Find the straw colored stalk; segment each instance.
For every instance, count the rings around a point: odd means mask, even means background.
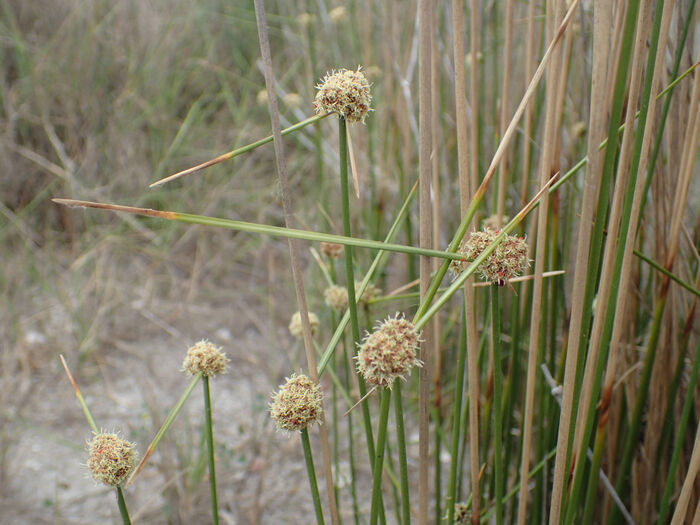
[[[667,270],[671,271],[678,251],[682,221],[686,205],[693,164],[700,139],[700,120],[698,116],[700,97],[700,81],[696,79],[693,86],[689,115],[683,147],[674,202],[673,214],[664,265]],[[641,422],[642,411],[646,401],[649,381],[653,367],[660,329],[670,284],[670,277],[663,275],[660,290],[655,303],[654,315],[647,345],[645,361],[641,374],[639,387],[630,425],[624,444],[616,488],[620,492],[626,485],[629,470],[632,460]],[[615,370],[610,367],[616,363],[611,360],[606,377],[606,385],[601,403],[610,397]],[[621,328],[613,331],[611,346],[615,349],[621,340]]]
[[[479,398],[478,344],[474,306],[473,279],[471,278],[465,283],[464,294],[467,347],[469,402],[469,440],[470,474],[472,496],[472,525],[478,525],[480,512],[479,483],[479,410],[478,406]],[[470,188],[469,171],[466,101],[466,87],[464,57],[464,43],[463,12],[461,0],[452,0],[452,15],[454,40],[455,88],[455,98],[457,133],[458,172],[460,195],[460,209],[463,216],[466,212],[476,187],[474,183]],[[453,514],[455,501],[448,501],[448,524]],[[476,61],[472,60],[472,74],[475,75]]]
[[[439,78],[438,69],[439,59],[437,42],[435,36],[435,23],[431,23],[430,27],[431,53],[431,129],[432,149],[431,153],[432,185],[431,195],[433,200],[432,213],[432,249],[438,249],[440,245],[440,212],[441,208],[440,197],[440,155],[438,151],[439,139],[439,116],[440,112],[439,103]],[[432,347],[431,351],[434,360],[431,365],[433,369],[433,404],[436,421],[434,426],[435,436],[434,469],[435,493],[441,494],[441,442],[440,438],[442,425],[441,420],[441,358],[440,345],[441,335],[440,316],[434,316],[432,330]],[[440,499],[436,497],[435,510],[435,521],[440,521],[442,514]],[[431,262],[431,273],[438,272],[439,261],[434,258]]]
[[[629,108],[626,115],[626,132],[623,137],[610,217],[608,221],[606,243],[593,323],[576,421],[584,421],[591,396],[596,365],[598,358],[609,299],[616,300],[617,290],[611,298],[611,289],[614,277],[614,264],[624,198],[626,191],[633,146],[635,136],[633,132],[636,113]],[[642,84],[644,69],[643,65],[647,39],[651,28],[651,4],[644,5],[638,21],[628,100],[633,101],[638,100]],[[585,425],[577,425],[573,451],[579,451],[584,433]],[[633,239],[628,239],[628,243],[634,244]]]
[[[266,18],[263,0],[254,0],[260,47],[263,60],[265,81],[267,91],[270,116],[272,123],[273,139],[278,175],[280,180],[285,220],[286,227],[290,227],[294,222],[285,160],[284,147],[282,140],[280,120],[275,93],[275,79],[273,74],[270,48]],[[298,241],[289,239],[289,246],[291,265],[297,301],[298,310],[301,316],[303,331],[303,337],[309,375],[312,381],[318,384],[319,380],[315,352],[309,320],[299,254]],[[325,417],[322,412],[319,428],[322,460],[332,524],[337,525],[339,521],[332,472],[331,454]]]
[[[700,466],[700,425],[698,425],[692,454],[690,460],[687,474],[682,487],[670,525],[680,525],[685,523],[686,515],[688,510],[688,506],[693,490]],[[696,510],[695,517],[692,523],[697,523],[698,511]],[[700,501],[698,505],[700,509]]]
[[[581,316],[584,305],[586,278],[588,271],[588,254],[592,231],[591,225],[597,199],[602,168],[602,157],[597,147],[605,136],[606,81],[611,0],[601,0],[594,10],[593,57],[591,99],[587,152],[588,160],[588,171],[584,181],[584,193],[581,214],[576,256],[577,261],[572,296],[572,308],[565,367],[565,380],[557,443],[557,450],[550,509],[550,525],[557,525],[559,521],[567,455],[569,430],[573,400],[578,343],[581,331]]]
[[[432,245],[431,205],[430,198],[431,176],[431,99],[431,33],[433,0],[419,0],[419,14],[419,219],[419,244],[421,248],[428,248]],[[424,364],[419,373],[419,484],[418,521],[419,525],[428,525],[429,490],[429,417],[430,385],[433,358],[429,355],[434,335],[432,325],[428,325],[423,332],[423,342],[420,348],[420,357]],[[420,286],[421,300],[425,297],[430,284],[431,264],[429,258],[420,256]]]
[[[541,318],[538,314],[542,309],[543,279],[544,263],[546,258],[547,240],[547,221],[549,210],[549,195],[547,192],[541,199],[538,211],[537,226],[537,244],[535,258],[533,294],[531,311],[533,312],[531,319],[525,403],[525,415],[520,476],[521,481],[518,506],[518,525],[525,524],[527,506],[527,477],[529,469],[533,429],[534,399]],[[555,157],[558,131],[559,97],[559,85],[567,83],[561,74],[562,54],[556,52],[547,69],[546,108],[546,118],[543,142],[544,146],[540,162],[539,185],[544,185],[549,178],[557,161]],[[548,10],[548,18],[551,17],[554,23],[550,27],[558,25],[563,13],[561,2],[554,2],[553,10]]]
[[[505,40],[503,52],[504,56],[503,70],[504,72],[502,84],[500,105],[501,105],[499,128],[499,135],[504,133],[508,122],[509,108],[509,94],[511,66],[511,52],[513,32],[513,0],[507,0],[506,4],[505,23],[504,34],[505,32]],[[508,167],[508,163],[506,158],[499,172],[497,207],[498,225],[502,224],[502,218],[505,212],[505,201]],[[472,57],[472,68],[475,64],[475,57]]]

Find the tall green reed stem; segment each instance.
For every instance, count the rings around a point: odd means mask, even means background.
[[[393,386],[395,393],[394,398],[395,414],[396,430],[398,453],[400,481],[401,503],[401,521],[402,525],[410,525],[411,520],[409,487],[405,431],[403,415],[402,396],[402,390],[401,381],[396,381]]]
[[[340,116],[338,120],[339,146],[339,163],[343,233],[347,237],[352,237],[349,204],[348,171],[347,123],[344,117]],[[353,346],[360,341],[360,334],[354,283],[353,251],[351,245],[345,245],[345,263],[346,285]],[[368,451],[371,465],[374,470],[375,464],[375,452],[374,439],[371,426],[371,418],[368,403],[362,403],[362,412]],[[367,392],[363,378],[358,375],[359,392],[362,399]],[[377,496],[381,503],[381,492]],[[375,497],[373,493],[373,502]]]
[[[674,485],[674,481],[681,453],[683,449],[683,442],[687,437],[685,432],[692,407],[694,395],[700,369],[700,340],[699,338],[693,361],[681,417],[678,426],[671,460],[662,497],[657,524],[664,524],[669,511],[670,498]]]
[[[452,420],[452,437],[450,453],[451,458],[446,501],[447,525],[452,525],[454,520],[454,506],[456,501],[457,489],[457,469],[459,461],[459,446],[462,427],[461,422],[462,404],[464,384],[467,345],[466,340],[466,317],[465,306],[463,302],[458,349],[457,365],[455,371],[455,385]]]
[[[502,419],[503,415],[502,392],[503,376],[501,362],[501,346],[500,335],[501,325],[500,316],[499,293],[500,285],[494,284],[490,287],[491,321],[491,329],[494,377],[493,390],[494,438],[495,497],[496,515],[496,525],[503,525],[503,507],[504,475],[502,441]]]
[[[317,481],[313,460],[312,452],[307,428],[305,428],[300,431],[308,477],[313,501],[317,524],[319,525],[323,525],[324,521]]]
[[[381,486],[384,458],[384,452],[386,443],[388,419],[390,406],[391,390],[382,387],[379,391],[380,401],[380,412],[378,429],[377,434],[377,440],[373,465],[373,480],[370,518],[369,525],[376,525],[382,504],[381,491]]]
[[[116,488],[116,493],[119,511],[122,519],[123,525],[131,525],[131,522],[123,493],[122,487],[118,485]]]
[[[212,518],[213,525],[218,525],[219,521],[218,514],[218,506],[215,467],[215,461],[213,439],[213,430],[212,419],[211,400],[209,384],[209,377],[203,374],[202,379],[204,401],[205,423],[205,437],[207,445],[209,473],[210,491]]]

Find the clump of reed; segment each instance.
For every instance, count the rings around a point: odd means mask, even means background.
[[[579,523],[684,522],[699,519],[697,476],[700,465],[700,430],[695,392],[700,361],[696,306],[699,295],[698,221],[688,211],[697,210],[689,199],[700,139],[700,80],[691,63],[682,68],[695,4],[631,2],[594,8],[595,18],[575,2],[550,2],[540,18],[534,1],[516,7],[511,0],[488,11],[476,1],[470,2],[470,60],[466,62],[462,3],[453,1],[449,29],[428,0],[418,1],[418,96],[397,102],[370,92],[373,87],[361,68],[330,71],[317,86],[313,116],[282,129],[267,21],[261,0],[254,3],[273,135],[152,183],[157,187],[273,142],[285,226],[63,198],[56,202],[289,239],[290,271],[298,309],[288,326],[306,356],[305,373],[291,372],[268,408],[279,428],[301,438],[316,521],[387,523]],[[281,138],[312,126],[317,174],[338,173],[338,184],[322,180],[318,198],[342,226],[340,235],[298,228],[294,211],[307,203],[289,184],[287,162],[295,147]],[[184,367],[194,377],[130,478],[137,475],[198,380],[203,382],[213,522],[218,523],[209,377],[224,371],[227,360],[208,342],[191,349]],[[401,177],[393,212],[380,195],[381,178]],[[446,43],[438,29],[451,30],[451,70],[445,72],[437,50]],[[592,51],[582,58],[574,52],[584,27],[572,25],[576,15],[585,23]],[[388,61],[382,86],[404,81],[400,66]],[[337,138],[337,167],[326,163],[324,136]],[[302,240],[312,243],[317,265],[301,265]],[[591,83],[584,111],[568,101],[581,95],[575,84]],[[494,66],[479,60],[480,36],[493,47]],[[339,455],[347,454],[351,483],[340,486]],[[123,519],[128,521],[120,476],[114,478]],[[358,13],[335,11],[331,22],[340,25]],[[310,14],[303,23],[312,47],[314,19]],[[570,128],[581,119],[586,122],[585,139]],[[522,70],[514,65],[518,44],[524,47]],[[457,108],[442,126],[440,107]],[[402,276],[398,287],[389,284],[389,268]],[[476,229],[480,216],[490,216],[483,230]],[[514,28],[516,9],[526,23]],[[394,148],[395,155],[381,159],[382,151]],[[419,193],[417,217],[411,200]],[[322,458],[318,475],[313,455]],[[668,30],[675,16],[678,33]]]

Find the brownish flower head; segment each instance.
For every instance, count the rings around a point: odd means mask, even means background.
[[[325,242],[320,242],[320,249],[322,254],[332,259],[339,259],[344,253],[344,246],[340,244]]]
[[[272,394],[272,400],[269,406],[270,415],[277,425],[278,429],[290,431],[301,430],[316,422],[320,423],[322,412],[322,394],[319,386],[306,376],[294,374],[286,379],[286,383],[280,386],[278,391]]]
[[[301,339],[303,336],[303,330],[301,320],[301,316],[299,312],[295,312],[291,319],[288,327],[291,334],[295,337]],[[320,324],[320,320],[316,314],[312,312],[308,312],[309,322],[311,327],[312,335],[316,333],[317,329]]]
[[[334,311],[344,311],[348,306],[348,292],[346,287],[336,285],[332,285],[324,291],[324,296],[326,304]]]
[[[98,433],[88,444],[89,456],[87,466],[92,476],[95,480],[111,486],[121,485],[126,479],[135,465],[136,457],[134,444],[119,438],[116,434]]]
[[[493,252],[477,268],[484,279],[498,285],[503,285],[511,278],[519,276],[529,265],[529,260],[527,256],[527,244],[524,238],[510,235],[506,235]],[[498,230],[487,229],[483,231],[472,232],[469,238],[462,241],[458,251],[465,259],[461,261],[453,260],[450,265],[452,272],[458,274],[466,270],[469,264],[481,254],[487,246],[493,242],[499,234]]]
[[[372,283],[368,283],[367,287],[362,295],[358,300],[358,305],[361,307],[366,307],[369,300],[378,297],[383,291]],[[357,295],[362,282],[356,281],[354,286],[356,294]]]
[[[316,86],[318,90],[314,103],[315,112],[319,115],[334,112],[340,114],[349,122],[363,122],[369,112],[371,100],[370,86],[360,66],[357,71],[342,69],[338,71],[333,71],[325,76],[320,84]]]
[[[467,525],[471,523],[471,512],[468,505],[464,503],[456,503],[454,506],[454,523],[458,525]]]
[[[402,378],[414,366],[422,366],[422,362],[418,359],[417,354],[420,341],[420,333],[416,330],[415,325],[397,314],[394,318],[389,318],[380,324],[371,334],[367,334],[355,358],[357,362],[357,368],[368,385],[374,386],[391,387],[395,379]]]
[[[188,349],[187,354],[183,362],[183,370],[192,375],[202,372],[203,375],[212,377],[225,372],[229,361],[221,349],[206,340],[202,340]]]

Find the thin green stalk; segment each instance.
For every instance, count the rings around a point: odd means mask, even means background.
[[[411,519],[408,471],[404,421],[403,414],[401,381],[396,381],[393,386],[394,392],[394,400],[396,429],[399,465],[401,500],[401,521],[402,525],[410,525]]]
[[[536,474],[541,471],[550,459],[556,455],[556,449],[553,449],[528,472],[528,479],[532,478]],[[503,498],[501,502],[503,504],[507,503],[507,501],[516,495],[521,485],[521,480],[513,486],[513,487]],[[489,511],[485,512],[480,518],[480,523],[488,523],[490,519],[496,511],[496,507],[492,507]],[[471,495],[469,499],[471,501]]]
[[[634,250],[633,254],[651,266],[653,268],[681,286],[686,290],[700,298],[700,291],[668,270],[658,263],[637,250]]]
[[[213,438],[213,430],[210,391],[209,384],[209,377],[203,374],[202,379],[204,398],[205,420],[205,437],[207,445],[209,472],[212,519],[213,525],[218,525],[219,522],[218,515],[217,489],[216,485],[215,464]]]
[[[503,415],[502,396],[502,381],[503,383],[501,360],[500,324],[499,285],[495,284],[490,287],[491,315],[491,331],[494,373],[493,392],[494,436],[494,453],[495,487],[496,525],[503,525],[503,502],[504,478],[502,450],[502,419]]]
[[[346,121],[344,117],[338,117],[339,146],[339,163],[343,232],[346,237],[351,238],[351,231],[348,184],[348,154]],[[360,334],[354,283],[353,251],[352,246],[345,244],[345,251],[346,288],[348,295],[348,305],[353,345],[360,342]],[[371,466],[375,468],[375,453],[374,440],[371,425],[371,418],[368,403],[362,403],[362,412],[364,423],[366,439]],[[358,376],[359,392],[361,397],[365,396],[367,392],[363,378]],[[377,496],[381,504],[381,493]]]
[[[457,363],[455,371],[455,387],[452,418],[453,422],[452,429],[452,439],[450,453],[451,458],[446,501],[447,520],[446,521],[447,525],[452,525],[454,518],[454,507],[456,500],[457,471],[459,456],[459,446],[461,431],[461,419],[466,357],[466,314],[463,303],[458,349]]]
[[[186,223],[218,227],[238,231],[318,242],[326,242],[340,244],[349,247],[358,247],[402,253],[413,255],[422,255],[446,260],[448,264],[450,260],[461,259],[453,252],[444,252],[439,250],[425,249],[413,246],[400,245],[366,239],[295,229],[213,217],[169,211],[162,211],[144,208],[69,199],[55,198],[54,202],[70,206],[87,207],[160,218]]]
[[[675,476],[683,446],[683,442],[687,437],[685,432],[693,403],[694,395],[700,369],[700,339],[698,341],[689,380],[680,421],[678,425],[674,447],[662,498],[657,523],[661,525],[665,523],[669,508],[671,494],[673,489]]]
[[[354,449],[354,435],[353,416],[352,411],[346,417],[347,423],[348,445],[348,458],[350,469],[351,482],[350,487],[355,525],[359,525],[359,507],[357,498],[355,458]],[[347,344],[347,339],[345,339],[345,350],[346,354],[345,363],[345,381],[346,385],[350,385],[350,380],[352,357],[352,346]]]
[[[664,287],[656,305],[648,342],[646,346],[646,353],[637,391],[637,396],[630,421],[629,427],[626,432],[623,446],[622,457],[617,473],[615,491],[623,498],[629,482],[629,472],[638,441],[643,410],[648,396],[649,385],[658,344],[658,340],[661,332],[663,315],[666,301],[668,288]],[[610,514],[608,522],[610,524],[618,517],[614,507]]]
[[[380,414],[375,453],[373,465],[373,480],[371,502],[370,525],[376,525],[382,504],[381,480],[383,471],[384,453],[387,435],[387,428],[390,404],[391,390],[384,388],[379,388],[380,404]]]
[[[73,388],[74,393],[80,404],[85,417],[95,435],[100,433],[98,428],[76,383],[70,371],[63,355],[60,355],[60,359],[70,382]]]
[[[148,186],[152,188],[166,183],[201,170],[224,161],[228,160],[250,151],[273,141],[273,134],[264,138],[242,147],[233,150],[227,153],[220,155],[215,158],[156,181]],[[306,126],[317,122],[331,114],[316,115],[304,120],[285,129],[281,130],[281,135],[286,135],[298,130]]]
[[[141,471],[149,457],[152,455],[160,441],[174,420],[199,380],[201,379],[203,373],[199,372],[192,377],[192,380],[168,415],[152,441],[147,448],[146,452],[137,466],[131,474],[125,485],[127,487],[129,486],[137,474]]]
[[[123,524],[124,525],[131,525],[131,522],[128,511],[123,493],[122,487],[118,484],[116,487],[116,492],[118,505]]]
[[[599,507],[599,503],[597,499],[597,487],[602,460],[607,433],[608,425],[599,423],[598,430],[595,436],[595,441],[593,454],[592,458],[583,510],[584,511],[581,523],[586,524],[592,523],[593,515],[594,510]],[[580,463],[585,464],[585,461],[581,457]],[[589,444],[585,443],[586,447]]]
[[[628,238],[628,229],[632,216],[633,204],[638,177],[638,171],[644,137],[643,132],[638,132],[635,136],[634,148],[629,168],[629,175],[617,237],[616,250],[608,296],[607,309],[598,313],[604,316],[604,323],[598,345],[599,349],[597,363],[592,363],[596,370],[593,379],[581,442],[577,451],[579,460],[575,470],[570,492],[570,499],[566,515],[566,524],[572,524],[578,511],[578,504],[582,489],[585,464],[582,460],[589,445],[591,434],[593,430],[597,404],[603,378],[604,365],[607,361],[610,348],[610,339],[615,319],[615,309],[611,306],[617,303],[620,282],[627,242],[635,242]],[[647,60],[647,74],[642,92],[638,126],[640,130],[645,130],[654,73],[654,65],[659,38],[663,7],[663,3],[658,3],[655,12]],[[598,470],[593,470],[590,477],[596,483],[598,478],[595,474]]]
[[[314,466],[310,441],[307,428],[305,428],[300,431],[306,466],[307,470],[317,523],[319,525],[323,525],[324,521],[320,497],[317,484],[317,480]]]
[[[657,157],[660,150],[664,129],[672,98],[670,95],[665,99],[657,127],[657,134],[650,157],[642,197],[642,202],[640,206],[640,214],[645,206],[649,188],[651,184]],[[696,0],[690,0],[684,25],[678,41],[675,55],[670,77],[675,79],[685,48],[685,43],[690,25],[693,18],[692,14],[695,6]],[[682,79],[692,70],[699,65],[696,63],[666,88],[661,94],[671,93],[676,83]]]

